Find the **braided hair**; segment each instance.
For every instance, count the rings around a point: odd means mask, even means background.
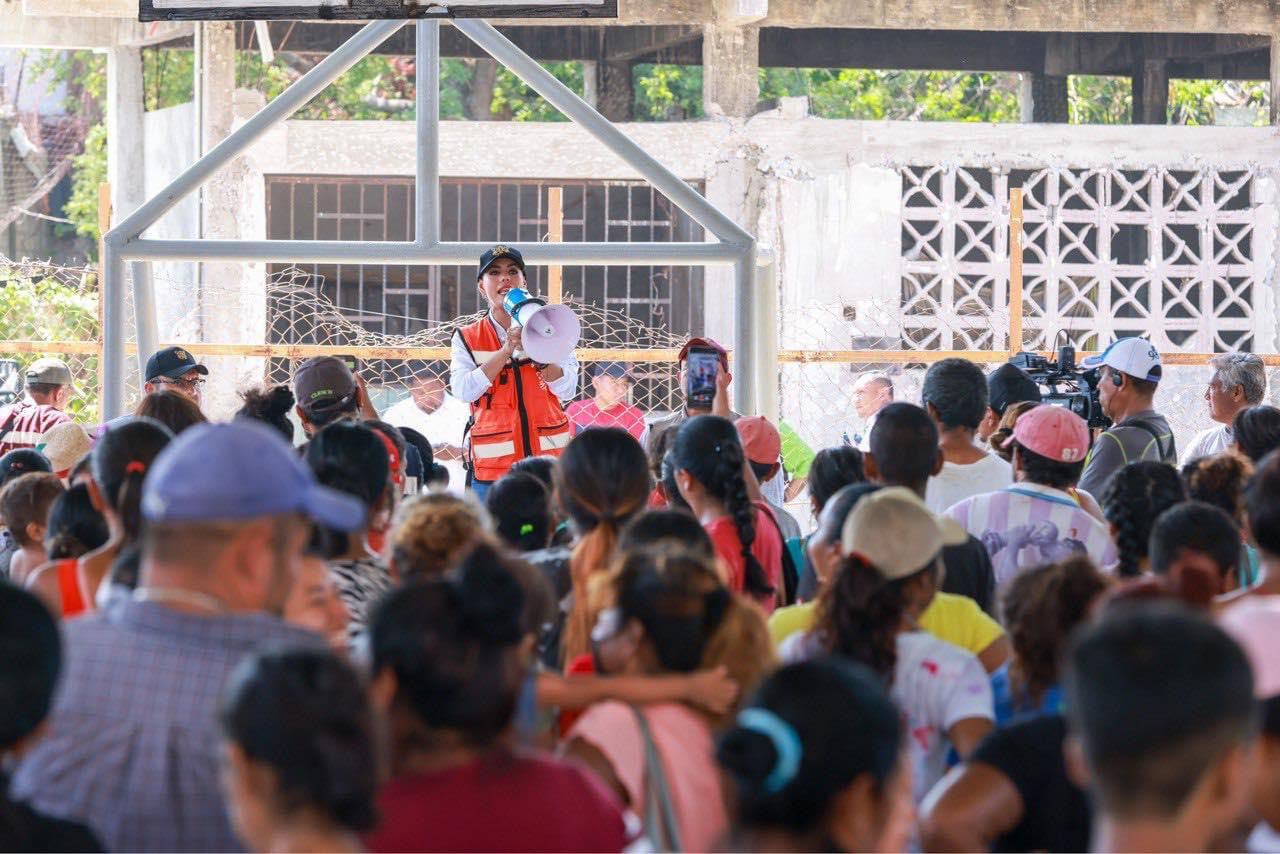
[[[1127,465],[1114,475],[1103,496],[1102,505],[1104,516],[1113,527],[1115,541],[1120,558],[1117,573],[1120,577],[1135,577],[1140,574],[1140,562],[1147,557],[1152,526],[1157,518],[1167,509],[1186,500],[1186,492],[1178,472],[1167,464],[1155,461],[1141,461]]]
[[[763,567],[752,551],[756,535],[756,509],[749,497],[744,474],[745,454],[735,428],[728,419],[710,415],[692,417],[680,427],[672,449],[676,466],[690,475],[714,498],[722,502],[726,511],[733,521],[739,538],[744,566],[744,588],[747,593],[757,596],[772,595],[776,589],[770,583]]]

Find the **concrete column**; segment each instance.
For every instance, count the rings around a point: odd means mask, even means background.
[[[595,67],[595,76],[596,106],[601,115],[613,122],[625,122],[633,120],[634,104],[633,67],[630,61],[618,62],[602,62],[592,63]]]
[[[107,50],[107,103],[106,116],[108,136],[108,181],[111,185],[114,222],[119,222],[135,210],[144,200],[144,113],[142,65],[140,48],[112,47]]]
[[[1269,100],[1270,116],[1271,125],[1280,125],[1280,33],[1275,33],[1271,35],[1270,46],[1270,96]]]
[[[708,116],[720,115],[745,118],[754,113],[758,102],[759,28],[754,25],[736,25],[721,18],[703,25],[703,98],[704,108]]]
[[[599,96],[598,63],[593,60],[582,60],[584,84],[584,100],[593,107],[598,107]]]
[[[1163,60],[1142,58],[1135,63],[1132,78],[1132,124],[1167,124],[1169,81],[1167,63]]]
[[[1066,123],[1070,120],[1068,106],[1069,98],[1067,77],[1037,73],[1031,76],[1032,102],[1032,121],[1039,123]]]
[[[196,296],[198,316],[195,332],[200,341],[208,343],[251,344],[263,341],[265,296],[264,266],[260,264],[204,263]],[[234,23],[204,22],[199,61],[202,83],[200,90],[202,125],[199,132],[205,154],[232,132],[235,121],[235,76],[236,60]],[[203,237],[217,239],[247,239],[261,236],[247,233],[245,224],[258,218],[255,208],[263,202],[248,189],[246,159],[242,155],[217,172],[203,187],[202,204]],[[204,410],[212,417],[225,417],[237,407],[237,391],[262,380],[264,360],[236,357],[218,357],[205,360],[212,370],[206,388]],[[159,330],[163,340],[167,331]]]

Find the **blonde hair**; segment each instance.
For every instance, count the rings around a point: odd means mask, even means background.
[[[418,496],[404,502],[396,513],[391,540],[393,561],[401,578],[436,576],[451,568],[465,552],[479,540],[489,538],[492,528],[491,517],[473,496],[461,497],[440,490]]]

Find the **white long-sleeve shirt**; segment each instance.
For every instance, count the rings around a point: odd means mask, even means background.
[[[453,397],[469,405],[485,394],[493,383],[485,374],[480,366],[491,357],[491,353],[477,353],[473,358],[462,338],[461,331],[456,331],[451,342],[450,391]],[[577,394],[579,365],[575,354],[571,353],[567,359],[556,364],[564,371],[562,378],[547,382],[548,389],[563,402],[571,401]],[[505,344],[508,332],[494,321],[489,313],[486,318],[496,331],[499,341]]]

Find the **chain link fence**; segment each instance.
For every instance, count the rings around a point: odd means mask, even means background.
[[[435,407],[448,384],[450,341],[454,331],[480,315],[430,325],[411,335],[388,335],[368,330],[325,297],[311,272],[291,267],[268,276],[264,289],[266,327],[257,341],[200,343],[199,313],[244,300],[244,294],[207,284],[192,308],[161,324],[161,344],[182,343],[213,367],[207,408],[214,417],[228,417],[238,404],[238,392],[249,385],[287,383],[300,360],[323,353],[354,356],[379,411],[413,415],[415,406]],[[917,342],[952,340],[959,334],[991,342],[994,330],[1007,326],[1008,314],[977,308],[942,317],[892,301],[860,301],[858,305],[812,302],[779,313],[779,394],[781,418],[814,450],[857,436],[866,426],[854,411],[853,390],[858,375],[872,370],[891,377],[897,399],[918,403],[924,372],[930,364],[951,354],[973,359],[988,369],[1007,355],[988,346],[960,352],[921,348]],[[13,398],[21,389],[21,368],[41,355],[57,355],[70,365],[79,393],[70,407],[79,421],[97,422],[101,341],[97,269],[0,258],[0,402]],[[613,310],[569,300],[583,327],[578,401],[593,397],[593,367],[614,362],[626,364],[633,379],[626,400],[651,418],[681,406],[676,357],[683,340]],[[1210,373],[1206,356],[1185,353],[1170,356],[1156,406],[1169,418],[1181,448],[1209,424],[1203,393]],[[1280,358],[1269,374],[1268,403],[1280,404]],[[130,363],[126,398],[131,409],[140,397],[137,372]],[[921,337],[902,331],[923,329],[930,323],[953,334]],[[125,313],[130,339],[126,351],[133,360],[131,296],[127,296]],[[190,283],[159,279],[156,292],[191,287]],[[454,425],[465,421],[465,406],[453,409]],[[608,423],[609,415],[591,413],[595,424]]]

